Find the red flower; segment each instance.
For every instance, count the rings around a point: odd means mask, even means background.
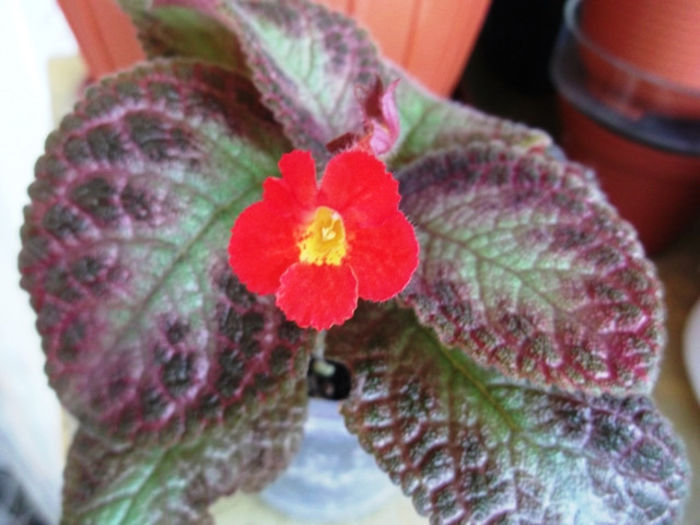
[[[309,152],[295,151],[283,156],[278,164],[283,178],[268,178],[264,183],[263,199],[242,212],[233,226],[229,249],[231,267],[248,289],[259,294],[276,294],[276,303],[289,319],[301,326],[325,329],[350,319],[357,305],[358,297],[374,301],[384,301],[398,294],[408,283],[418,264],[418,244],[412,226],[398,208],[400,198],[397,182],[378,159],[369,154],[355,150],[342,153],[330,159],[320,184],[316,183],[315,162]]]

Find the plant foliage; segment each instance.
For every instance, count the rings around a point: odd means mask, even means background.
[[[325,145],[343,134],[364,134],[367,124],[360,100],[379,82],[394,86],[401,134],[382,160],[399,177],[403,211],[415,227],[421,249],[419,269],[400,297],[383,305],[362,304],[351,321],[328,332],[328,356],[346,362],[353,374],[353,391],[342,409],[349,429],[432,523],[669,523],[679,516],[689,481],[683,446],[649,399],[665,339],[661,286],[631,227],[618,217],[586,168],[553,157],[546,134],[432,96],[379,56],[367,34],[345,17],[303,0],[120,0],[138,28],[150,61],[93,85],[47,141],[45,154],[38,160],[22,231],[21,280],[37,313],[50,383],[81,424],[65,468],[64,523],[209,523],[208,504],[235,489],[258,490],[285,468],[297,447],[306,410],[305,376],[314,334],[286,320],[270,296],[251,295],[228,267],[227,248],[231,226],[244,208],[261,197],[263,179],[276,175],[279,157],[294,148],[312,151],[321,171],[331,156]]]

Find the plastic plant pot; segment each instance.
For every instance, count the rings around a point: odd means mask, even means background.
[[[601,48],[587,37],[578,23],[586,1],[568,0],[565,10],[565,22],[552,58],[552,78],[562,100],[562,145],[570,158],[595,167],[604,190],[623,216],[636,227],[648,253],[657,252],[667,245],[700,210],[700,91],[677,85],[636,68]],[[669,107],[669,102],[683,100],[684,114],[677,113],[682,106]],[[648,86],[653,86],[654,97],[649,97]]]
[[[580,26],[589,39],[602,49],[641,70],[688,89],[700,89],[700,2],[689,0],[595,0],[586,0],[582,6]]]
[[[383,54],[413,75],[432,91],[443,96],[449,96],[457,83],[475,43],[492,0],[442,0],[438,1],[406,0],[318,0],[323,4],[351,15],[369,30]]]
[[[636,228],[647,252],[657,253],[673,240],[700,211],[700,158],[672,153],[637,142],[603,126],[587,116],[563,99],[560,105],[563,128],[562,145],[571,158],[589,165],[596,170],[603,189],[622,216],[631,222]]]
[[[632,119],[651,113],[668,118],[689,119],[700,119],[700,6],[700,2],[670,0],[666,2],[632,1],[568,0],[565,10],[565,28],[576,48],[579,65],[583,69],[584,83],[588,90],[607,106]]]
[[[104,75],[130,66],[144,59],[144,55],[129,18],[118,6],[115,0],[57,0],[63,12],[75,37],[92,79],[96,79]]]
[[[491,0],[441,0],[435,3],[415,0],[317,0],[321,3],[352,16],[367,28],[385,55],[421,81],[433,92],[446,96],[452,92],[468,59],[489,7]],[[93,78],[128,66],[143,59],[143,55],[128,17],[119,11],[116,0],[58,0],[75,35]]]
[[[309,406],[309,416],[304,429],[305,433],[298,453],[285,473],[262,492],[261,497],[267,504],[296,519],[308,522],[346,521],[359,518],[377,509],[391,498],[400,494],[399,489],[390,482],[389,477],[378,468],[373,457],[362,449],[356,437],[348,433],[339,410],[338,401],[311,398]]]
[[[691,310],[686,321],[683,335],[684,355],[684,362],[688,378],[698,403],[700,403],[700,297]]]

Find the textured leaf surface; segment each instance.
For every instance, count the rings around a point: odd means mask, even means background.
[[[383,67],[367,34],[346,17],[304,0],[225,0],[220,3],[219,11],[231,20],[231,25],[237,32],[253,73],[252,79],[262,94],[264,103],[269,106],[297,148],[310,150],[321,165],[329,157],[324,145],[344,133],[362,128],[362,115],[357,90],[370,89]]]
[[[298,149],[310,150],[322,166],[330,158],[325,144],[343,134],[362,130],[361,98],[357,92],[371,87],[383,67],[377,57],[376,51],[364,31],[359,30],[350,19],[304,0],[141,0],[120,0],[139,28],[141,41],[151,56],[181,55],[241,67],[240,48],[245,51],[250,69],[248,74],[262,94],[263,98]]]
[[[321,164],[329,157],[324,145],[347,132],[362,132],[362,98],[378,77],[387,84],[401,77],[396,96],[401,123],[400,145],[387,162],[394,169],[428,152],[480,140],[498,140],[523,150],[543,150],[551,145],[551,139],[545,133],[457,104],[438,99],[405,75],[402,71],[382,61],[367,34],[350,19],[304,0],[279,1],[275,0],[120,0],[128,6],[141,27],[147,49],[155,50],[156,54],[172,53],[211,59],[211,53],[216,53],[216,60],[225,59],[224,37],[219,38],[219,32],[228,27],[232,59],[227,63],[240,64],[237,47],[233,44],[238,37],[248,58],[253,80],[296,148],[311,150]],[[201,26],[199,40],[182,46],[180,32],[188,38],[192,24]],[[172,16],[164,6],[190,6],[193,22],[188,22],[186,10],[171,8]],[[208,36],[204,38],[204,24],[194,24],[200,19],[209,21]],[[149,13],[145,6],[152,3],[160,6]],[[166,20],[167,16],[177,20],[177,24]]]
[[[682,445],[647,397],[637,396],[619,399],[610,396],[592,397],[553,390],[542,390],[525,383],[514,383],[496,372],[480,368],[462,352],[442,346],[430,330],[418,324],[412,311],[364,304],[351,322],[328,333],[327,356],[347,363],[353,372],[353,390],[342,408],[349,429],[412,500],[419,513],[431,516],[431,523],[466,523],[649,524],[672,523],[680,514],[689,476]]]
[[[264,398],[268,392],[306,370],[293,364],[298,356],[306,357],[307,335],[286,320],[269,297],[259,298],[248,293],[231,274],[226,257],[230,228],[241,209],[260,196],[262,178],[277,172],[276,161],[288,146],[276,127],[257,115],[266,115],[248,82],[221,68],[178,62],[165,62],[106,80],[90,92],[47,141],[46,153],[36,164],[36,180],[28,190],[33,201],[26,211],[20,267],[23,287],[30,292],[46,354],[49,378],[65,405],[86,425],[99,424],[111,434],[143,438],[156,434],[163,440],[194,426],[206,427],[250,396]]]
[[[400,172],[402,208],[414,224],[421,247],[421,265],[401,297],[415,309],[421,321],[433,327],[446,345],[459,347],[480,364],[492,366],[511,377],[526,378],[538,384],[554,384],[566,390],[605,392],[649,391],[658,373],[658,364],[665,337],[661,287],[651,263],[647,261],[631,227],[620,219],[579,165],[551,161],[541,155],[523,155],[497,145],[476,145],[467,150],[453,151],[419,161]]]
[[[397,69],[378,58],[376,49],[364,31],[348,18],[303,0],[295,0],[282,3],[272,0],[221,0],[221,11],[232,18],[231,26],[237,29],[254,74],[253,78],[264,99],[297,147],[312,150],[318,159],[328,156],[323,145],[344,133],[361,129],[361,93],[370,90],[374,80],[379,77],[387,84],[398,78],[402,78],[397,90],[397,101],[401,122],[401,145],[390,165],[395,168],[429,151],[483,139],[496,139],[526,149],[545,149],[552,142],[546,134],[460,105],[435,98]]]
[[[397,103],[401,117],[401,143],[388,163],[394,169],[401,167],[421,156],[445,149],[468,145],[474,142],[487,142],[496,141],[506,145],[519,152],[532,151],[545,152],[552,144],[551,139],[545,132],[495,116],[486,114],[471,107],[437,98],[411,80],[407,79],[399,83],[396,91]]]
[[[306,381],[302,376],[284,396],[276,396],[269,402],[250,401],[245,408],[228,414],[223,422],[206,430],[203,434],[169,446],[155,445],[136,447],[128,443],[109,443],[84,430],[79,431],[70,450],[65,477],[63,522],[67,524],[124,525],[146,525],[155,524],[170,525],[212,523],[206,507],[218,497],[236,490],[257,490],[270,481],[286,466],[299,445],[305,413]]]
[[[205,0],[119,0],[122,7],[131,17],[138,31],[139,39],[148,57],[152,58],[173,57],[186,57],[222,65],[242,73],[248,73],[244,57],[237,40],[226,25],[217,19],[212,2]]]

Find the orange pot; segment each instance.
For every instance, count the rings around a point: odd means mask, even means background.
[[[98,78],[106,74],[128,67],[145,58],[137,38],[135,30],[131,24],[129,17],[120,9],[115,0],[57,0],[75,36],[92,78]]]
[[[581,15],[581,26],[585,34],[599,46],[612,54],[644,71],[687,88],[700,89],[700,2],[688,0],[585,0]]]
[[[472,49],[490,4],[489,0],[319,0],[324,4],[354,17],[369,30],[385,56],[406,69],[437,94],[449,95],[456,84]],[[93,78],[126,67],[144,58],[127,15],[120,12],[114,0],[58,0],[78,42]]]
[[[563,100],[559,99],[563,128],[561,143],[570,158],[595,168],[603,189],[622,216],[635,226],[648,253],[658,252],[676,237],[700,211],[700,157],[672,153],[631,140],[600,125]]]
[[[632,107],[642,107],[648,112],[684,118],[700,118],[700,14],[700,2],[693,0],[582,0],[576,22],[580,35],[582,58],[591,80],[589,87],[596,95],[617,110],[624,111]]]

